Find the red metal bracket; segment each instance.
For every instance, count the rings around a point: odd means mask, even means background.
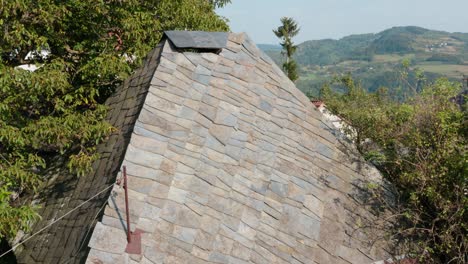
[[[130,225],[130,214],[129,210],[128,193],[128,182],[126,170],[126,166],[123,166],[123,177],[125,196],[126,217],[127,223],[127,239],[128,243],[125,252],[129,253],[130,254],[141,254],[141,235],[143,231],[137,228],[134,232],[131,232]]]
[[[143,231],[137,228],[134,232],[132,232],[130,236],[131,238],[131,242],[128,243],[126,247],[125,252],[131,254],[141,254],[141,234],[144,233]]]
[[[129,207],[128,196],[128,186],[126,170],[126,166],[123,166],[123,177],[124,183],[125,201],[126,212],[127,228],[127,239],[128,243],[131,243],[131,238],[130,219]]]

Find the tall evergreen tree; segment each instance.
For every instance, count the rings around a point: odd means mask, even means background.
[[[287,17],[283,17],[279,20],[283,24],[273,31],[276,36],[282,40],[281,45],[284,51],[283,52],[286,56],[286,61],[283,65],[284,70],[288,76],[292,81],[296,81],[298,79],[297,66],[296,62],[292,58],[292,57],[298,47],[293,43],[292,38],[298,34],[300,30],[297,23],[293,18]]]
[[[109,124],[103,122],[106,110],[103,103],[113,91],[140,63],[149,50],[158,43],[164,30],[185,30],[228,31],[226,21],[214,12],[214,8],[229,2],[225,0],[210,1],[204,0],[113,0],[105,1],[83,0],[65,0],[61,1],[45,0],[16,0],[0,2],[0,111],[0,238],[13,237],[18,229],[25,229],[36,215],[28,200],[21,198],[28,194],[33,194],[41,190],[41,183],[48,181],[43,175],[50,165],[53,157],[60,156],[65,166],[78,175],[87,172],[96,155],[94,146],[103,140],[112,129]],[[34,71],[27,71],[17,67],[25,64],[35,65],[38,69]]]

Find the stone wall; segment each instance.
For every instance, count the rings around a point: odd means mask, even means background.
[[[153,77],[142,109],[137,120],[122,164],[128,167],[130,194],[130,218],[132,227],[142,230],[142,254],[129,254],[125,252],[126,243],[123,190],[118,186],[114,186],[102,219],[96,226],[89,244],[90,250],[86,263],[361,263],[370,263],[388,257],[385,243],[369,225],[375,218],[366,208],[362,186],[369,180],[380,182],[380,176],[376,170],[368,165],[343,141],[337,138],[336,133],[310,102],[269,58],[262,53],[244,34],[230,34],[227,46],[220,54],[208,53],[179,52],[169,41],[165,42],[159,65]]]

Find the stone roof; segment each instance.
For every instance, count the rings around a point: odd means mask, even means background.
[[[332,127],[304,94],[299,91],[270,58],[260,51],[245,34],[226,33],[226,44],[215,54],[208,49],[182,50],[177,38],[192,38],[200,33],[178,32],[175,39],[169,34],[149,56],[144,67],[132,75],[107,103],[113,106],[108,118],[121,130],[98,149],[105,155],[95,164],[96,172],[81,179],[52,203],[65,205],[63,209],[53,205],[47,210],[67,210],[120,177],[119,167],[126,165],[128,177],[131,231],[141,230],[141,254],[126,254],[125,211],[123,189],[116,184],[111,191],[54,229],[25,247],[19,258],[24,263],[60,263],[65,260],[75,263],[351,263],[369,263],[388,258],[385,242],[373,239],[378,233],[363,227],[363,221],[375,218],[363,205],[365,201],[359,198],[362,184],[368,181],[380,181],[380,173],[363,161],[348,144],[340,139]],[[103,205],[105,213],[94,220]],[[87,234],[87,230],[92,230],[91,239]]]

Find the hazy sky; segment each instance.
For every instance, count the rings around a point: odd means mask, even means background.
[[[256,43],[268,43],[275,44],[279,42],[271,30],[278,27],[281,16],[289,16],[295,18],[302,30],[295,39],[296,44],[310,39],[339,38],[352,34],[367,33],[375,33],[394,26],[402,26],[413,25],[433,29],[455,32],[468,32],[468,0],[231,0],[233,2],[217,12],[228,18],[233,32],[247,32]]]

